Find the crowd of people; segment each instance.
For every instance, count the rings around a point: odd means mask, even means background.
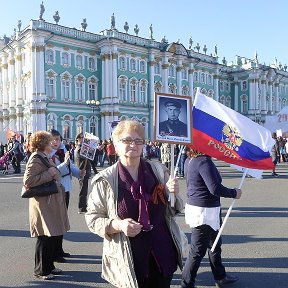
[[[0,157],[8,154],[15,173],[21,173],[21,160],[26,162],[23,183],[26,188],[34,187],[52,180],[56,182],[58,193],[42,197],[29,198],[29,216],[31,237],[37,238],[35,249],[34,275],[44,280],[51,280],[58,274],[63,273],[61,269],[55,267],[55,263],[63,263],[70,255],[63,247],[63,236],[70,228],[67,210],[69,206],[70,193],[72,189],[72,177],[77,177],[79,184],[78,214],[85,214],[86,223],[91,232],[103,237],[102,277],[116,287],[147,288],[170,287],[174,272],[180,267],[182,271],[181,288],[194,288],[198,269],[207,251],[216,287],[227,287],[238,280],[237,276],[227,274],[221,258],[221,237],[213,253],[211,248],[221,225],[221,197],[240,199],[242,193],[241,189],[224,187],[220,174],[210,156],[187,147],[175,145],[175,151],[171,154],[171,145],[164,143],[154,143],[145,139],[144,127],[136,121],[128,120],[120,122],[114,130],[111,139],[99,141],[94,159],[88,161],[80,153],[83,142],[84,133],[77,134],[74,143],[68,143],[57,130],[43,131],[28,134],[24,140],[13,135],[6,145],[0,144]],[[191,228],[190,250],[185,263],[183,263],[183,247],[180,243],[185,243],[185,236],[174,219],[184,208],[180,195],[178,179],[185,176],[187,185],[187,201],[185,205],[185,221]],[[272,160],[275,165],[281,161],[286,162],[286,139],[277,137],[273,132],[275,143],[271,152]],[[169,174],[172,154],[175,155],[174,164],[179,157],[176,177]],[[174,206],[168,201],[170,192],[176,196]],[[92,171],[96,174],[92,181],[92,191],[88,191]],[[272,175],[277,175],[274,168]]]

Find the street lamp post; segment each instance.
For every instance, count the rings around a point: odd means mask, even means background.
[[[91,131],[93,135],[96,135],[96,121],[94,113],[96,109],[100,106],[100,101],[96,100],[92,99],[94,100],[88,100],[86,101],[86,105],[92,109],[92,119],[91,124],[92,124],[89,129],[91,134]]]

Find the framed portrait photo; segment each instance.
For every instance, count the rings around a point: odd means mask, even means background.
[[[154,106],[154,137],[155,141],[162,142],[180,144],[192,144],[192,102],[190,96],[185,96],[170,94],[159,93],[155,93]]]

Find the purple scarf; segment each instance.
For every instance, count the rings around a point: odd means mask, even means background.
[[[148,201],[151,201],[151,195],[147,194],[145,190],[144,181],[144,168],[143,166],[144,164],[141,160],[140,163],[138,170],[138,180],[134,181],[132,177],[128,171],[123,164],[119,163],[119,173],[124,176],[122,179],[124,178],[126,184],[127,190],[130,190],[134,200],[139,202],[139,209],[138,222],[143,225],[143,230],[145,231],[149,231],[153,228],[150,224],[150,219],[147,204]]]

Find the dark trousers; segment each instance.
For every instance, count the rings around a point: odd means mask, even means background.
[[[55,249],[57,241],[57,236],[47,237],[49,236],[38,236],[36,243],[35,252],[35,261],[34,274],[37,275],[46,276],[44,275],[49,275],[51,272],[55,267],[53,262],[54,262]]]
[[[18,155],[14,155],[12,158],[12,159],[11,163],[14,169],[15,173],[20,173],[21,171],[21,167],[20,162],[21,164],[20,157],[19,159]]]
[[[211,252],[211,248],[217,235],[218,231],[214,231],[210,226],[206,225],[202,225],[192,229],[191,238],[191,242],[189,254],[186,260],[184,268],[182,273],[182,277],[181,288],[187,288],[194,287],[196,275],[199,268],[202,260],[206,253],[208,248],[208,254],[209,260],[213,275],[215,280],[219,280],[223,279],[226,275],[225,268],[222,263],[221,254],[221,246],[222,242],[221,237],[219,240],[214,251],[215,252]]]
[[[79,180],[80,188],[79,197],[78,208],[81,209],[86,209],[87,207],[87,201],[88,187],[89,177],[87,177],[85,176],[84,178]]]
[[[149,264],[149,274],[147,279],[146,277],[144,284],[140,287],[143,288],[168,288],[170,287],[173,275],[165,276],[160,272],[154,257],[153,255],[150,255]]]

